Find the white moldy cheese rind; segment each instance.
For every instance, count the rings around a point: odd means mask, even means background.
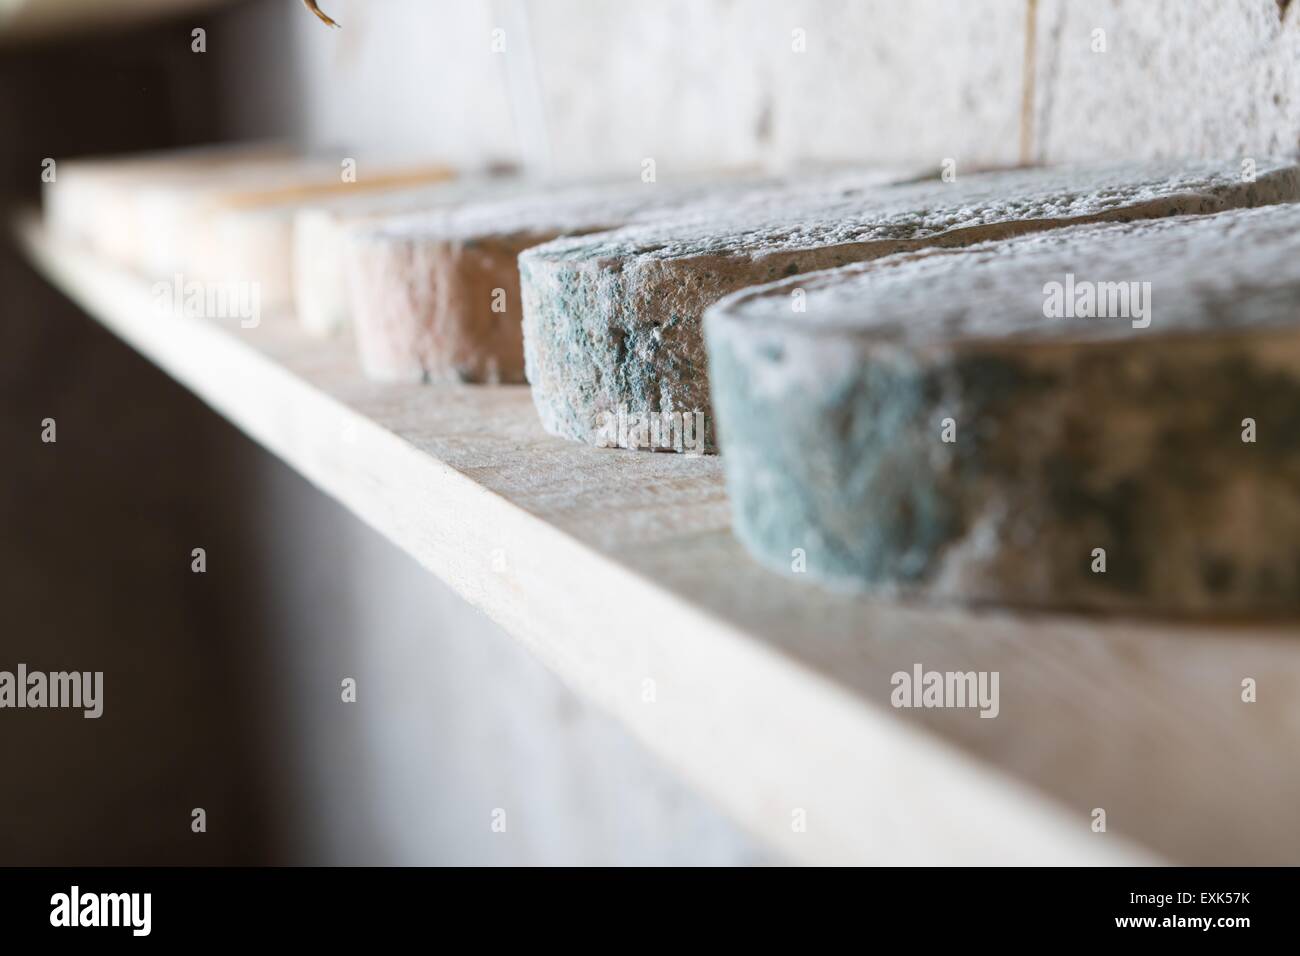
[[[1075,169],[1031,169],[967,175],[953,182],[929,181],[840,194],[769,195],[733,207],[724,215],[698,215],[552,242],[528,251],[520,258],[528,377],[542,422],[551,434],[597,444],[607,418],[624,408],[636,413],[705,412],[709,449],[716,448],[700,319],[705,308],[732,291],[788,276],[925,248],[959,246],[1082,222],[1154,218],[1289,201],[1300,195],[1300,174],[1293,163],[1261,161],[1247,182],[1237,162],[1150,163]]]
[[[1202,216],[1079,226],[956,250],[907,254],[789,279],[731,295],[710,309],[704,322],[735,532],[764,564],[789,573],[792,549],[803,549],[808,577],[884,595],[948,602],[1151,613],[1293,613],[1300,609],[1300,205],[1288,204]],[[803,313],[789,309],[795,291],[803,295]]]
[[[516,258],[523,249],[562,234],[596,230],[624,223],[628,215],[663,196],[662,188],[618,187],[544,189],[524,196],[386,220],[350,231],[347,255],[349,301],[362,367],[369,377],[383,381],[459,381],[479,383],[522,382],[522,348]]]
[[[524,374],[517,258],[525,249],[560,236],[587,233],[673,214],[694,206],[717,213],[751,193],[773,188],[774,181],[732,176],[724,178],[693,178],[680,182],[553,186],[505,200],[470,203],[448,210],[382,221],[351,231],[347,256],[349,299],[363,368],[370,377],[385,381],[523,382]],[[896,170],[833,173],[833,181],[850,192],[906,175]],[[826,187],[801,178],[785,181],[783,187],[795,192]]]

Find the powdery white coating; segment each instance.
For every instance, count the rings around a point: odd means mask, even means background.
[[[528,379],[544,426],[555,435],[591,442],[603,417],[621,407],[653,411],[708,411],[708,376],[699,319],[705,308],[730,292],[788,276],[925,248],[966,245],[1080,222],[1152,218],[1274,203],[1300,197],[1300,173],[1291,162],[1259,161],[1252,181],[1243,181],[1238,163],[1160,163],[1077,169],[1020,170],[962,176],[954,182],[931,181],[862,190],[807,192],[793,199],[770,193],[732,204],[724,217],[707,211],[591,236],[561,239],[533,249],[521,256]]]
[[[880,187],[917,178],[917,173],[901,169],[875,169],[861,170],[833,168],[816,173],[798,173],[772,178],[748,174],[725,176],[694,176],[671,182],[537,184],[523,194],[495,199],[484,198],[452,208],[389,216],[354,233],[358,242],[397,242],[471,240],[519,234],[554,234],[562,236],[608,230],[639,222],[678,221],[678,217],[693,215],[707,221],[736,210],[760,210],[808,197],[820,199],[831,197],[845,201],[867,196]]]
[[[362,241],[382,242],[464,240],[518,233],[563,233],[570,230],[617,223],[674,195],[674,187],[663,187],[655,182],[638,185],[622,185],[575,187],[548,187],[524,196],[476,203],[465,207],[389,218],[358,234]]]
[[[1018,341],[1059,343],[1132,338],[1136,346],[1149,337],[1175,334],[1252,332],[1279,325],[1289,327],[1297,321],[1296,263],[1300,261],[1300,205],[1286,204],[1210,215],[1121,223],[1089,224],[967,247],[900,255],[789,279],[733,294],[711,308],[709,321],[785,327],[791,334],[844,334],[911,346],[991,343],[1002,348]],[[1087,283],[1121,304],[1128,303],[1129,317],[1048,316],[1055,293],[1065,289],[1068,276],[1077,290]],[[1150,324],[1132,315],[1135,304],[1149,310]],[[795,294],[801,294],[801,313],[791,308]]]
[[[1291,204],[1158,221],[1084,226],[924,255],[911,253],[745,290],[717,304],[705,319],[735,532],[765,565],[788,569],[790,548],[805,548],[809,577],[885,595],[948,601],[1149,612],[1292,613],[1300,608],[1300,254],[1300,207]],[[1134,329],[1132,317],[1055,319],[1044,316],[1044,283],[1062,281],[1068,270],[1081,282],[1151,282],[1150,326]],[[804,314],[789,307],[796,288],[804,290]]]
[[[679,179],[647,182],[536,183],[518,195],[484,199],[452,208],[390,216],[357,233],[362,242],[471,240],[514,234],[581,234],[618,228],[630,223],[651,222],[692,214],[707,218],[739,209],[761,208],[776,201],[787,202],[804,197],[836,197],[848,199],[880,187],[917,178],[917,172],[901,169],[858,169],[833,167],[816,172],[798,172],[773,178],[747,172],[728,175],[694,175]]]
[[[1239,162],[1212,162],[1123,164],[1090,168],[1063,167],[992,172],[961,176],[951,183],[934,180],[894,186],[869,196],[855,190],[818,196],[807,192],[794,197],[768,193],[734,205],[727,220],[705,215],[627,228],[607,235],[561,240],[529,253],[534,262],[616,258],[634,263],[713,255],[757,259],[768,253],[784,253],[844,244],[926,240],[940,235],[997,224],[1081,219],[1133,212],[1138,219],[1150,204],[1167,204],[1170,213],[1211,212],[1241,204],[1237,199],[1257,191],[1260,203],[1297,199],[1297,167],[1290,161],[1264,161],[1257,165],[1256,182],[1243,182]]]

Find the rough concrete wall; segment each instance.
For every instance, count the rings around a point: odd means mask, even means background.
[[[937,163],[949,156],[993,162],[1015,160],[1025,15],[1020,0],[928,0],[924,2],[816,0],[709,0],[663,0],[634,4],[594,4],[587,0],[561,0],[529,5],[546,116],[556,163],[562,168],[637,169],[643,156],[674,166],[789,164],[803,160]]]
[[[783,25],[785,46],[766,53],[771,63],[767,94],[774,103],[774,152],[781,161],[805,159],[938,166],[944,158],[956,158],[960,167],[1016,162],[1025,19],[1023,0],[928,0],[903,4],[882,0],[851,4],[829,0],[803,0],[794,4],[772,3],[765,17]],[[796,26],[807,30],[807,52],[790,53],[790,33]]]
[[[1113,157],[1245,156],[1292,155],[1300,151],[1300,5],[1265,0],[1042,0],[1038,22],[1035,158],[1057,162]],[[1105,52],[1094,51],[1100,38],[1096,31],[1104,31]]]
[[[639,170],[643,158],[654,157],[660,169],[816,160],[935,164],[950,156],[963,168],[1028,159],[1057,162],[1112,158],[1258,155],[1300,151],[1300,8],[1272,0],[1036,0],[1030,119],[1023,118],[1030,0],[649,0],[632,4],[592,0],[465,0],[457,2],[334,0],[344,31],[328,31],[287,4],[259,11],[264,18],[279,18],[305,108],[297,117],[299,132],[315,143],[432,151],[467,164],[507,157],[564,172]],[[1094,52],[1095,30],[1105,30],[1105,52]],[[503,30],[504,52],[493,52],[494,29]]]
[[[771,104],[763,73],[771,67],[773,53],[788,48],[787,33],[768,20],[766,4],[661,0],[649,3],[592,3],[585,0],[560,0],[553,4],[527,3],[545,124],[556,169],[564,170],[606,169],[639,171],[643,158],[653,157],[664,169],[751,164],[771,145]],[[499,2],[498,9],[509,11],[512,4]]]

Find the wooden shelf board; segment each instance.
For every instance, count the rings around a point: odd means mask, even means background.
[[[589,448],[549,437],[540,429],[526,387],[378,386],[362,378],[349,341],[310,339],[288,315],[265,316],[257,329],[200,319],[156,317],[149,283],[50,237],[29,217],[17,229],[33,263],[54,285],[220,413],[404,549],[520,640],[577,690],[613,713],[670,765],[766,842],[796,861],[835,863],[1123,863],[1159,860],[1194,863],[1300,863],[1300,760],[1300,636],[1293,625],[1194,625],[910,607],[836,594],[759,568],[731,536],[720,460]],[[890,676],[917,663],[929,670],[1000,672],[1000,714],[983,720],[975,710],[893,709]],[[1258,680],[1258,703],[1241,702],[1242,678]],[[1093,807],[1107,812],[1107,833],[1091,831]]]

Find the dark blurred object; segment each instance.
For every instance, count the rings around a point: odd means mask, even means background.
[[[92,32],[98,34],[105,30],[123,30],[162,18],[205,14],[217,8],[229,6],[238,0],[110,0],[0,0],[0,45],[10,45],[70,36],[85,36]]]

